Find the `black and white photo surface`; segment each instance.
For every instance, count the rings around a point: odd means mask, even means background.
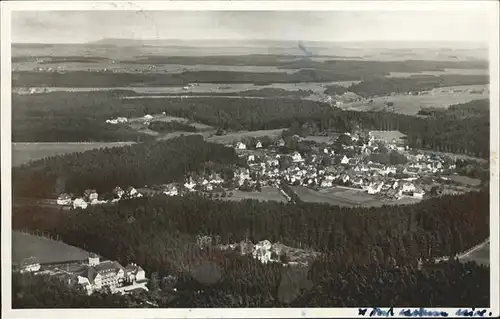
[[[2,318],[87,317],[340,317],[498,316],[498,11],[497,2],[313,2],[139,2],[2,2]]]

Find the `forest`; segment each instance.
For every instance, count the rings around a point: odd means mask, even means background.
[[[489,75],[473,75],[465,76],[461,75],[449,74],[450,75],[430,76],[415,76],[407,78],[380,78],[365,80],[357,84],[353,84],[347,88],[349,91],[366,98],[368,97],[388,95],[392,93],[417,93],[421,91],[428,91],[435,88],[465,85],[470,85],[489,84]]]
[[[164,184],[176,181],[183,182],[186,174],[193,171],[202,171],[208,162],[219,163],[221,173],[224,167],[230,168],[237,163],[237,157],[234,149],[225,147],[219,144],[205,142],[201,135],[189,135],[165,141],[141,143],[127,146],[101,149],[44,158],[23,166],[13,168],[13,196],[45,198],[53,198],[63,191],[82,195],[85,189],[94,188],[99,192],[108,192],[117,186],[124,188],[129,186],[140,187],[147,185],[155,185]]]
[[[240,83],[268,84],[277,83],[322,82],[347,81],[364,81],[352,87],[349,90],[362,96],[387,94],[393,92],[413,91],[412,86],[419,90],[426,90],[438,87],[460,85],[483,84],[489,83],[488,75],[462,75],[420,76],[408,79],[392,78],[383,78],[388,72],[369,72],[365,69],[354,69],[343,66],[339,71],[334,63],[332,67],[323,67],[323,63],[317,62],[308,62],[308,64],[322,64],[321,68],[301,68],[292,73],[280,72],[209,71],[201,70],[178,73],[123,73],[91,71],[53,72],[23,71],[14,71],[12,75],[12,87],[127,87],[183,86],[192,83],[213,83],[217,84]]]
[[[331,107],[324,103],[306,100],[273,98],[263,99],[240,99],[208,98],[172,99],[125,100],[120,98],[124,92],[103,92],[90,94],[84,93],[54,93],[28,96],[14,95],[13,100],[13,125],[14,129],[13,142],[19,141],[16,136],[30,136],[38,141],[56,141],[67,138],[54,136],[50,130],[44,131],[42,123],[46,121],[61,130],[72,132],[73,121],[78,122],[88,118],[88,122],[102,121],[119,116],[124,116],[129,118],[164,112],[168,115],[185,118],[229,131],[250,130],[263,130],[305,125],[312,127],[307,134],[315,134],[327,132],[348,132],[355,128],[371,130],[398,130],[407,135],[409,144],[414,148],[427,149],[485,157],[489,157],[489,101],[484,99],[450,107],[450,111],[438,117],[433,116],[425,118],[386,112],[366,112],[346,111]],[[37,135],[33,137],[31,128],[22,123],[26,121],[39,121]],[[464,106],[466,110],[478,110],[475,116],[458,116]],[[97,137],[106,137],[107,127],[102,135],[98,129],[90,133]],[[85,140],[89,139],[80,133],[73,135],[66,135]],[[140,139],[148,139],[140,134]]]
[[[489,235],[489,191],[485,189],[479,192],[430,199],[414,205],[387,206],[376,208],[353,208],[307,203],[285,204],[247,200],[239,202],[229,202],[208,199],[195,195],[184,197],[159,196],[121,202],[116,205],[94,206],[84,211],[66,211],[27,206],[13,208],[13,229],[45,231],[65,242],[102,255],[125,264],[135,262],[141,265],[152,278],[151,286],[169,290],[159,279],[169,275],[177,277],[178,298],[168,298],[165,305],[176,307],[244,306],[251,307],[294,306],[353,306],[379,304],[398,306],[462,306],[471,304],[487,306],[489,293],[489,270],[473,264],[449,263],[435,266],[432,258],[457,254],[485,240]],[[265,239],[289,246],[318,251],[322,254],[306,268],[286,267],[273,263],[264,265],[255,260],[216,249],[216,244],[234,243],[247,239],[254,242]],[[196,235],[210,235],[214,240],[210,248],[201,250],[195,239]],[[422,259],[425,266],[421,269],[417,259]]]

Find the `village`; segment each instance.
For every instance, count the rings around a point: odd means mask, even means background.
[[[261,192],[263,187],[277,189],[289,201],[293,201],[293,195],[283,190],[284,185],[306,188],[315,191],[322,191],[341,188],[365,194],[373,198],[396,203],[403,198],[410,198],[418,201],[427,197],[467,192],[475,188],[470,185],[464,185],[453,180],[456,168],[456,160],[448,156],[432,154],[410,149],[401,137],[391,137],[391,131],[371,131],[364,135],[358,132],[348,132],[332,137],[319,136],[309,140],[295,135],[287,139],[296,145],[302,143],[308,145],[306,150],[294,150],[287,146],[284,138],[243,138],[227,146],[234,147],[241,161],[240,165],[233,168],[234,174],[224,179],[220,173],[205,173],[193,172],[186,177],[184,183],[174,183],[137,188],[129,186],[123,190],[119,185],[110,193],[101,196],[93,189],[87,189],[81,197],[64,193],[58,197],[57,204],[62,206],[85,209],[90,205],[115,203],[121,200],[155,195],[182,196],[189,193],[197,193],[213,198],[224,198],[231,197],[233,191],[252,193]]]

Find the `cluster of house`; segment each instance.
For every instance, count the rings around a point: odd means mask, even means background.
[[[336,147],[335,151],[328,143],[312,148],[306,153],[295,152],[288,154],[280,154],[279,148],[285,145],[284,139],[277,139],[274,143],[265,149],[260,141],[256,142],[255,148],[259,150],[259,155],[254,152],[243,151],[248,148],[241,140],[233,145],[245,154],[238,155],[246,160],[247,165],[235,169],[233,181],[226,181],[218,174],[187,178],[184,184],[166,184],[138,190],[130,186],[126,191],[117,186],[113,191],[114,198],[100,201],[96,190],[86,190],[84,196],[73,199],[69,194],[61,194],[56,203],[60,205],[71,205],[75,208],[85,209],[90,204],[114,203],[125,198],[132,198],[160,194],[175,196],[197,191],[219,193],[224,193],[227,187],[235,187],[249,191],[261,186],[278,186],[282,183],[318,188],[328,188],[338,185],[362,190],[370,194],[377,194],[394,199],[399,199],[405,196],[421,199],[430,189],[429,178],[437,180],[445,177],[437,177],[436,173],[451,173],[456,167],[453,161],[446,160],[440,156],[413,152],[400,141],[394,139],[388,143],[370,131],[366,143],[357,143],[360,138],[358,134],[344,133],[343,138],[347,137],[354,143],[342,144],[342,150]],[[389,150],[397,153],[405,158],[406,164],[386,165],[370,161],[371,156],[382,144]],[[331,160],[325,164],[325,157]]]
[[[88,260],[53,264],[47,264],[41,265],[36,258],[32,257],[25,259],[20,266],[20,272],[24,273],[29,272],[38,275],[47,275],[54,276],[60,279],[69,286],[80,285],[89,295],[108,286],[112,293],[127,293],[133,290],[138,289],[149,290],[146,286],[147,281],[145,271],[134,262],[124,267],[117,262],[107,260],[101,261],[99,256],[90,253]]]
[[[279,243],[272,243],[268,240],[264,240],[254,243],[248,240],[244,240],[238,243],[226,245],[218,245],[219,249],[236,251],[242,255],[248,255],[264,264],[271,263],[279,263],[285,266],[307,266],[309,261],[317,257],[319,253],[312,251],[306,251],[301,249],[291,248]],[[290,254],[290,250],[294,250],[294,255]],[[286,256],[286,259],[282,258]]]
[[[276,185],[283,181],[291,185],[300,185],[319,188],[328,188],[337,185],[361,189],[371,194],[383,194],[392,198],[398,199],[404,196],[410,196],[421,199],[424,195],[425,191],[420,178],[429,176],[446,171],[451,172],[456,168],[456,164],[447,162],[441,157],[422,154],[410,155],[408,146],[394,139],[387,143],[370,132],[367,144],[343,146],[345,152],[340,151],[338,155],[334,150],[327,146],[322,149],[318,149],[308,154],[303,154],[296,152],[289,154],[279,154],[273,149],[262,156],[251,154],[243,155],[248,163],[248,167],[237,170],[235,177],[237,184],[241,186],[246,181],[251,185],[258,182],[263,185]],[[385,165],[369,160],[371,154],[377,151],[382,141],[389,151],[395,151],[406,158],[407,164],[391,165]],[[325,166],[322,162],[325,156],[330,158],[335,164]],[[234,147],[239,150],[246,150],[246,145],[239,141]],[[355,134],[345,133],[354,142],[359,141],[359,136]],[[290,164],[285,167],[279,166],[282,158],[287,158]],[[285,142],[281,139],[276,142],[275,146],[283,146]],[[256,148],[263,148],[259,141]],[[347,150],[351,154],[351,158],[347,156]]]
[[[125,191],[117,186],[113,191],[113,198],[108,200],[103,199],[99,199],[99,195],[95,189],[89,189],[85,190],[83,196],[78,196],[74,198],[67,193],[60,194],[56,201],[58,205],[65,206],[71,206],[75,209],[79,208],[82,209],[86,209],[89,204],[93,205],[109,203],[116,203],[122,199],[129,198],[136,198],[144,196],[133,187],[128,187]]]
[[[111,124],[119,124],[128,123],[128,119],[125,117],[118,117],[115,119],[109,119],[105,121],[106,123]]]

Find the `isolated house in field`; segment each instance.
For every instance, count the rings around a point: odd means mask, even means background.
[[[84,197],[87,201],[92,202],[97,201],[98,199],[98,194],[95,189],[86,189],[84,193]]]
[[[35,272],[39,270],[40,270],[41,266],[37,259],[34,257],[30,257],[25,259],[21,262],[20,268],[20,272],[22,273],[29,272]]]
[[[259,141],[258,141],[256,145],[257,150],[258,149],[263,147],[262,143]]]
[[[236,148],[241,150],[245,150],[247,148],[245,144],[241,142],[239,142],[236,144]]]
[[[88,205],[86,201],[82,198],[76,198],[73,202],[73,208],[76,209],[80,208],[81,209],[86,209]]]
[[[62,193],[57,199],[57,204],[60,205],[70,205],[72,201],[71,202],[71,197],[66,193]]]

